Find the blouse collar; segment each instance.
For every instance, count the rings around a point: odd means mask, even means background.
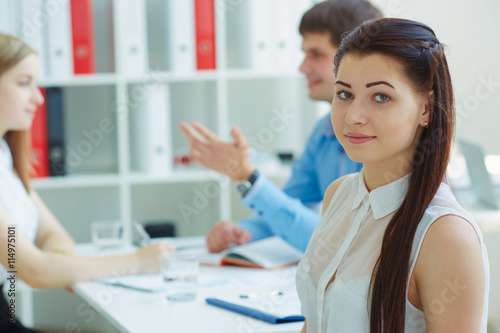
[[[363,171],[359,172],[358,192],[355,198],[351,211],[359,207],[363,200],[367,195],[375,219],[380,219],[392,213],[398,209],[402,203],[406,195],[411,174],[408,174],[395,181],[377,188],[368,193],[368,191],[364,182]]]

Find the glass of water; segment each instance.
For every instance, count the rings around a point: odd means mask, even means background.
[[[161,255],[161,270],[164,282],[166,298],[171,301],[182,301],[193,300],[196,296],[197,281],[199,262],[198,255],[194,253],[167,252]]]
[[[96,221],[91,224],[91,233],[92,241],[98,250],[102,250],[108,248],[118,248],[123,246],[124,238],[124,227],[122,221],[106,220],[101,221]]]

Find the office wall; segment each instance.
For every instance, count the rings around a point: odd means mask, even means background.
[[[381,8],[386,16],[406,18],[420,21],[429,25],[434,30],[440,41],[447,45],[447,55],[455,91],[457,111],[457,135],[484,145],[486,153],[500,155],[500,13],[500,0],[478,0],[474,1],[452,0],[371,0]]]

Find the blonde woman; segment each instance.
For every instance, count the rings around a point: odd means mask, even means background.
[[[74,241],[36,193],[30,186],[28,149],[30,127],[37,108],[44,101],[36,82],[39,64],[36,53],[20,39],[0,33],[0,265],[0,285],[4,283],[8,277],[9,257],[8,244],[15,244],[15,267],[18,278],[35,288],[54,288],[68,286],[76,282],[120,274],[130,274],[155,272],[159,270],[159,255],[174,248],[169,244],[157,244],[141,248],[135,254],[94,258],[90,258],[73,255]],[[18,322],[11,323],[8,314],[7,304],[0,292],[0,332],[34,332]]]

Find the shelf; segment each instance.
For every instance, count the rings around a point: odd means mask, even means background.
[[[257,72],[253,70],[244,69],[238,70],[231,69],[226,71],[224,70],[197,71],[190,73],[185,73],[159,72],[151,71],[140,77],[124,78],[125,81],[130,84],[145,83],[150,84],[154,82],[189,82],[210,81],[214,81],[218,79],[245,80],[250,79],[269,79],[292,78],[303,78],[303,75],[298,71],[275,71]]]
[[[58,79],[48,78],[43,80],[39,82],[40,87],[47,87],[76,86],[83,86],[106,85],[111,85],[117,83],[117,78],[116,74],[113,73],[109,74],[95,74],[81,75],[77,75],[63,79]]]
[[[262,72],[251,70],[244,69],[240,70],[229,70],[226,72],[220,74],[228,79],[235,80],[260,79],[298,78],[302,79],[304,74],[301,74],[298,69],[295,71],[270,71]]]
[[[237,80],[258,79],[295,78],[303,78],[302,74],[298,71],[276,71],[256,72],[252,70],[242,69],[243,70],[213,71],[195,71],[191,73],[184,73],[160,72],[150,71],[139,77],[119,77],[115,74],[94,74],[73,76],[65,79],[60,79],[48,78],[39,82],[39,87],[55,87],[109,85],[115,84],[120,80],[130,84],[151,84],[155,82],[188,82],[215,81],[219,79]]]
[[[130,180],[131,184],[137,185],[146,184],[152,184],[156,183],[160,184],[169,183],[178,183],[201,182],[216,181],[220,180],[220,176],[214,176],[214,173],[206,170],[176,170],[171,173],[172,174],[159,176],[144,174],[146,173],[132,173],[130,176]]]
[[[154,82],[168,83],[169,82],[188,82],[195,81],[193,82],[206,81],[215,81],[219,75],[218,71],[209,70],[205,71],[194,71],[190,73],[178,73],[158,71],[150,71],[139,77],[124,78],[125,81],[130,84],[139,84],[137,83],[145,84],[154,84]]]
[[[37,189],[53,189],[74,188],[95,187],[118,186],[122,181],[119,176],[115,175],[76,175],[74,176],[53,177],[33,179],[32,184],[33,188]],[[131,184],[139,185],[142,184],[152,184],[156,183],[160,184],[171,183],[182,183],[199,182],[216,181],[220,180],[211,171],[199,170],[183,170],[181,171],[174,171],[172,174],[159,176],[153,175],[149,175],[145,173],[131,173],[128,179]]]
[[[118,175],[69,175],[71,176],[53,177],[33,179],[32,184],[33,188],[37,190],[42,189],[52,189],[75,188],[101,187],[116,186],[120,185],[120,179]]]

